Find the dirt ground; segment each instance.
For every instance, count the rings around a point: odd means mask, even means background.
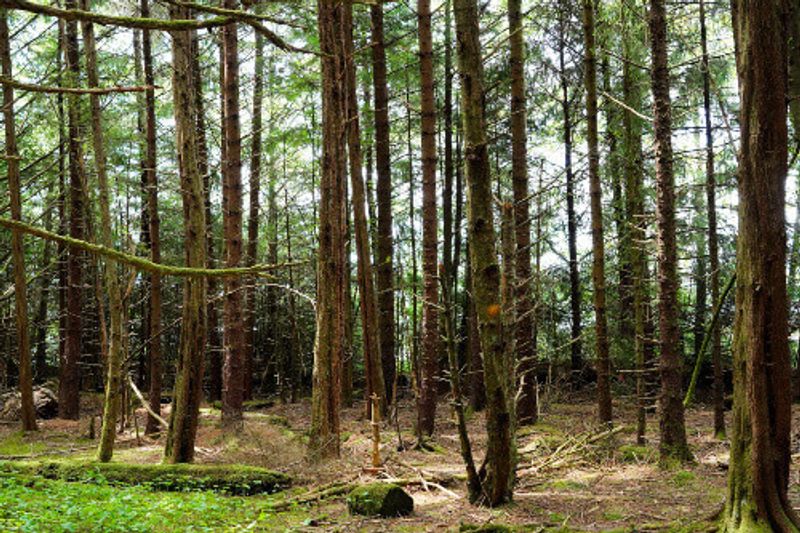
[[[519,467],[514,504],[497,509],[477,508],[465,501],[464,474],[454,420],[446,397],[440,401],[433,451],[413,450],[413,404],[407,400],[400,403],[398,423],[384,421],[381,432],[384,466],[379,473],[370,472],[371,429],[360,404],[342,412],[342,459],[321,464],[310,464],[305,457],[306,431],[309,426],[310,402],[275,406],[246,413],[244,430],[236,436],[223,433],[219,427],[219,410],[203,408],[197,451],[198,463],[239,463],[270,468],[291,474],[297,491],[317,489],[336,482],[366,482],[381,478],[399,481],[414,498],[415,512],[407,518],[371,520],[348,515],[343,496],[312,505],[309,516],[295,530],[388,531],[457,531],[467,525],[505,524],[530,531],[694,531],[708,529],[708,519],[723,506],[729,445],[712,437],[712,413],[702,406],[687,411],[687,431],[696,462],[690,465],[659,466],[657,460],[657,420],[652,414],[648,420],[648,445],[635,447],[635,411],[632,403],[615,404],[616,428],[614,434],[600,438],[590,398],[544,402],[540,423],[518,431]],[[0,459],[32,457],[92,457],[96,445],[89,437],[89,415],[78,421],[44,420],[38,433],[22,437],[15,426],[0,426]],[[137,436],[135,424],[120,436],[114,461],[159,462],[164,441]],[[482,413],[469,416],[470,433],[478,462],[482,459],[485,437]],[[792,469],[792,498],[800,503],[798,471]],[[97,398],[85,398],[86,412],[92,412]],[[138,427],[143,429],[145,412],[138,410]],[[794,428],[800,426],[800,407],[796,407]],[[399,451],[400,438],[407,449]]]

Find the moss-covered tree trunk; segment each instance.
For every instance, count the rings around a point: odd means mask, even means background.
[[[395,337],[393,259],[391,164],[390,128],[388,110],[389,101],[387,79],[387,72],[383,24],[383,7],[381,2],[371,6],[371,25],[375,136],[375,159],[377,175],[376,188],[377,223],[376,264],[376,286],[379,312],[378,317],[380,350],[387,400],[392,401],[396,369],[395,354]]]
[[[515,271],[516,285],[515,289],[516,335],[516,356],[520,395],[517,401],[517,414],[520,424],[536,423],[538,414],[535,368],[536,351],[533,341],[533,310],[531,288],[531,226],[530,222],[527,153],[527,122],[525,72],[525,41],[521,0],[509,0],[508,7],[511,89],[511,115],[512,183],[513,189],[516,250]]]
[[[200,75],[193,67],[192,31],[173,31],[172,36],[173,76],[172,80],[176,135],[183,204],[185,263],[187,267],[202,268],[206,267],[206,214],[203,178],[199,164],[198,154],[195,77]],[[198,422],[199,408],[202,397],[202,386],[206,333],[206,284],[204,278],[187,278],[184,282],[180,342],[172,407],[165,450],[165,461],[171,463],[191,462],[194,457],[194,446]],[[172,19],[189,18],[188,8],[173,5],[169,10]]]
[[[356,67],[353,38],[352,6],[345,14],[345,27],[346,41],[344,45],[347,61],[346,69],[347,127],[347,136],[354,230],[357,260],[357,276],[360,300],[360,308],[362,327],[362,341],[366,383],[364,411],[368,418],[371,411],[371,398],[373,394],[378,395],[381,412],[385,414],[387,404],[380,352],[377,303],[375,294],[366,206],[366,194],[362,169],[361,134],[358,108]]]
[[[673,171],[672,126],[669,73],[668,65],[666,9],[664,0],[650,0],[649,19],[652,61],[651,77],[654,106],[655,153],[656,165],[658,285],[659,305],[659,326],[661,391],[659,399],[660,415],[660,451],[662,458],[691,459],[686,439],[682,398],[682,363],[679,351],[678,309],[677,294],[678,289],[674,175]]]
[[[106,366],[105,394],[101,434],[98,449],[98,459],[103,462],[109,462],[112,456],[116,430],[116,424],[120,410],[120,395],[122,387],[123,331],[123,305],[119,282],[116,262],[108,261],[105,266],[103,282],[108,301],[110,321],[110,333],[108,340]],[[106,159],[100,98],[96,93],[89,96],[94,160],[99,193],[98,198],[101,221],[101,241],[104,246],[113,248],[112,226],[110,208],[110,194],[106,170]],[[97,57],[93,25],[89,22],[82,22],[82,28],[88,87],[93,88],[99,86],[97,67]],[[89,10],[88,0],[82,0],[81,8]]]
[[[512,409],[514,383],[508,372],[509,366],[504,333],[500,293],[500,267],[497,260],[496,237],[494,226],[493,201],[484,102],[483,70],[477,0],[455,0],[454,6],[461,84],[461,111],[464,135],[467,190],[467,213],[473,292],[484,364],[483,368],[487,402],[486,428],[488,437],[486,455],[481,472],[482,494],[478,501],[491,506],[500,505],[512,499],[516,456],[513,428]]]
[[[612,401],[610,387],[610,360],[606,313],[605,278],[605,254],[602,203],[602,191],[599,168],[598,130],[597,77],[597,67],[595,41],[595,21],[594,2],[590,0],[583,0],[583,28],[585,45],[584,70],[584,78],[586,95],[588,156],[592,237],[592,250],[593,262],[592,266],[593,300],[595,315],[595,332],[598,416],[600,423],[612,423]]]
[[[19,387],[21,399],[21,417],[23,431],[32,431],[37,429],[35,411],[33,402],[31,352],[28,324],[27,293],[24,246],[22,233],[13,230],[11,251],[14,275],[14,287],[18,357]],[[3,85],[3,110],[8,187],[12,220],[22,220],[22,208],[19,160],[16,138],[14,110],[14,91],[10,85]],[[7,18],[7,10],[3,8],[0,12],[0,65],[3,77],[12,78],[12,65],[10,51],[10,39]]]
[[[789,3],[785,1],[751,2],[734,1],[733,20],[741,104],[740,112],[741,138],[738,179],[739,209],[737,256],[736,318],[734,326],[734,421],[732,431],[727,503],[723,516],[722,530],[731,532],[770,531],[789,532],[800,531],[800,522],[787,497],[790,460],[791,388],[785,262],[785,183],[787,172],[788,141],[786,95],[787,42],[774,36],[785,35]]]
[[[422,244],[423,298],[422,351],[420,355],[420,376],[418,406],[418,417],[419,433],[423,436],[431,436],[434,430],[437,395],[439,332],[438,305],[438,216],[436,204],[436,172],[437,158],[436,135],[436,105],[434,91],[434,79],[430,0],[418,0],[417,6],[420,65],[420,77],[422,185],[422,194],[423,240]]]
[[[321,170],[319,209],[319,243],[317,255],[317,291],[316,330],[312,392],[312,420],[309,445],[311,457],[317,459],[339,456],[339,418],[344,329],[345,277],[345,239],[346,125],[347,112],[345,79],[346,73],[345,41],[348,37],[344,31],[349,3],[338,0],[317,0],[322,70],[322,92],[323,114],[322,126],[323,150]]]

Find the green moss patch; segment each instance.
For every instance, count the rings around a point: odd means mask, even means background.
[[[151,490],[184,492],[193,491],[209,491],[233,495],[245,496],[277,492],[288,487],[291,479],[284,474],[260,468],[235,465],[153,464],[100,463],[87,461],[82,462],[68,461],[44,461],[22,462],[0,462],[0,471],[13,472],[72,482],[100,482],[115,485],[141,486]]]
[[[395,517],[409,515],[413,510],[413,499],[398,485],[378,482],[365,485],[353,489],[347,497],[348,510],[353,514],[369,516]]]

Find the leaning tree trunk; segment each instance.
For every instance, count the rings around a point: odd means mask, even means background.
[[[723,516],[723,531],[800,531],[800,522],[787,497],[790,461],[791,389],[785,262],[785,182],[787,173],[788,141],[786,101],[786,80],[787,42],[774,36],[785,35],[788,2],[744,2],[734,1],[733,17],[741,106],[740,110],[741,138],[738,179],[739,205],[739,230],[737,242],[737,281],[733,355],[734,381],[734,420],[732,434],[727,504]]]
[[[516,350],[518,386],[520,393],[517,403],[517,416],[520,424],[532,424],[537,421],[538,413],[535,368],[536,353],[533,338],[533,310],[531,288],[531,246],[527,157],[526,93],[524,68],[525,64],[525,50],[521,0],[509,0],[508,7],[510,41],[511,108],[512,178],[513,189],[516,250],[515,272],[516,282],[515,293],[517,322],[516,327]]]
[[[225,146],[223,165],[223,199],[224,255],[226,268],[237,268],[242,260],[242,195],[241,172],[241,136],[239,116],[239,68],[237,24],[232,22],[222,28],[223,66],[222,94],[224,103],[223,142]],[[242,288],[242,278],[229,276],[224,283],[223,330],[223,359],[222,420],[223,426],[235,428],[241,426],[243,416],[245,339]],[[237,0],[223,0],[224,8],[237,9]]]
[[[420,376],[418,406],[418,431],[421,436],[430,437],[434,431],[437,396],[438,352],[439,344],[438,293],[438,260],[437,256],[438,240],[437,234],[438,218],[436,203],[436,170],[437,158],[436,135],[436,105],[434,91],[433,55],[430,0],[417,0],[420,66],[421,106],[422,192],[423,240],[423,306],[422,351],[420,355]]]
[[[18,348],[19,387],[21,398],[21,411],[22,427],[24,431],[32,431],[37,429],[35,411],[33,401],[30,339],[28,327],[27,286],[25,274],[24,244],[21,232],[14,230],[12,234],[12,260],[13,264],[17,342]],[[20,221],[22,217],[22,209],[19,161],[16,138],[13,104],[14,96],[13,88],[9,85],[3,85],[3,110],[5,137],[5,153],[7,164],[8,188],[10,195],[11,219]],[[3,77],[12,78],[12,66],[10,52],[10,40],[6,8],[0,11],[0,63]]]
[[[468,201],[468,225],[473,293],[483,356],[487,404],[486,427],[488,438],[486,456],[481,472],[482,491],[475,501],[492,506],[503,504],[512,499],[516,457],[512,416],[513,390],[514,384],[510,380],[500,298],[500,267],[497,260],[493,210],[492,185],[485,118],[482,55],[480,45],[478,8],[476,0],[455,0],[454,5],[462,94],[461,112],[463,123]]]
[[[383,7],[381,2],[371,6],[371,25],[375,136],[375,159],[377,175],[376,190],[377,217],[376,270],[376,286],[379,312],[378,319],[381,357],[387,401],[392,401],[396,369],[395,354],[393,256],[393,246],[391,201],[392,197],[391,178],[390,126],[388,112],[388,96],[387,73],[383,26]]]
[[[595,23],[594,2],[590,0],[583,0],[583,25],[585,44],[584,74],[585,80],[587,116],[587,136],[593,253],[592,277],[593,285],[593,299],[596,321],[595,326],[598,417],[600,422],[608,424],[612,422],[612,401],[610,389],[610,361],[606,314],[605,279],[605,254],[603,229],[602,192],[599,167],[598,131],[597,78],[597,68],[595,44]]]
[[[102,462],[111,461],[116,433],[116,425],[121,406],[123,350],[123,301],[118,279],[117,264],[113,261],[108,261],[105,266],[104,275],[104,283],[109,302],[110,334],[108,341],[106,366],[107,374],[101,434],[98,450],[98,459]],[[100,99],[96,93],[89,96],[90,102],[91,123],[95,168],[98,184],[98,198],[101,220],[101,243],[108,248],[113,248],[112,226],[110,208],[110,194],[106,170],[106,159]],[[93,25],[89,22],[82,22],[82,27],[88,87],[95,88],[99,86],[97,67],[97,57]],[[82,8],[89,11],[88,0],[82,0]]]
[[[145,83],[148,88],[145,93],[145,153],[144,170],[147,188],[147,208],[150,244],[150,259],[157,264],[161,262],[160,220],[158,198],[158,179],[156,171],[157,158],[154,75],[151,30],[142,30],[142,52]],[[160,414],[162,386],[162,364],[161,320],[162,314],[161,275],[153,272],[150,276],[149,316],[150,324],[150,337],[147,341],[149,346],[149,403],[153,413]],[[152,434],[160,431],[159,422],[148,413],[145,434]],[[149,17],[149,0],[141,0],[141,17]]]
[[[203,177],[200,171],[196,133],[197,112],[193,77],[201,74],[193,70],[192,31],[172,31],[173,73],[173,92],[176,135],[183,202],[185,259],[187,267],[206,268],[206,243],[204,237],[206,229]],[[194,446],[198,423],[199,408],[202,397],[203,364],[206,335],[206,279],[197,277],[185,279],[181,323],[180,346],[177,365],[177,372],[165,451],[165,461],[172,463],[192,462],[194,456]],[[171,19],[189,18],[188,8],[173,5],[170,9]]]
[[[80,414],[79,396],[80,384],[80,377],[78,365],[81,354],[82,342],[83,288],[84,253],[76,247],[69,247],[67,259],[67,272],[65,336],[64,355],[60,365],[59,382],[59,417],[66,419],[78,419]],[[69,173],[69,236],[75,239],[83,239],[85,234],[84,171],[83,152],[81,142],[79,97],[73,93],[67,96]],[[77,87],[80,77],[77,21],[66,21],[64,41],[66,65],[65,85],[69,87]],[[75,0],[68,0],[65,4],[65,8],[72,9],[76,7]]]
[[[339,0],[318,0],[318,22],[322,57],[323,149],[319,207],[319,243],[317,255],[317,301],[312,398],[312,418],[309,447],[312,458],[338,457],[339,453],[339,416],[344,327],[345,277],[345,218],[344,214],[346,169],[345,152],[347,106],[345,81],[346,63],[344,43],[348,36],[343,30],[350,4]]]
[[[661,350],[660,372],[661,376],[660,411],[660,451],[662,458],[691,459],[691,454],[687,446],[682,399],[682,373],[679,346],[677,287],[677,256],[675,220],[675,193],[673,167],[671,106],[667,46],[667,26],[665,4],[664,0],[650,0],[650,11],[649,20],[651,40],[652,65],[651,74],[654,105],[657,211],[657,230],[659,305],[659,339]]]
[[[347,139],[349,158],[349,169],[352,191],[353,222],[357,257],[357,274],[360,302],[363,352],[366,382],[365,399],[365,415],[370,416],[373,395],[378,396],[381,413],[385,414],[387,404],[385,392],[384,378],[381,366],[377,310],[377,302],[374,289],[370,244],[366,208],[366,195],[362,170],[361,139],[357,94],[357,77],[353,41],[352,5],[345,14],[345,28],[346,40],[344,47],[347,60],[346,70],[347,126]]]

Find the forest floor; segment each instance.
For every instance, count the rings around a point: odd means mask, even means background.
[[[544,403],[540,423],[519,430],[520,463],[514,504],[497,509],[476,508],[466,502],[463,471],[455,425],[444,400],[440,403],[433,451],[399,450],[395,423],[384,423],[382,430],[384,468],[377,474],[370,472],[371,429],[359,406],[342,411],[342,459],[317,465],[307,462],[305,455],[311,402],[275,406],[246,413],[244,430],[237,435],[224,434],[219,427],[219,410],[203,407],[197,445],[197,463],[254,465],[284,472],[293,477],[293,490],[274,496],[229,497],[214,495],[207,514],[200,520],[197,502],[164,493],[149,494],[143,503],[127,492],[122,499],[141,506],[141,516],[164,513],[158,522],[143,522],[133,513],[130,524],[112,522],[125,530],[170,530],[169,521],[195,530],[396,531],[455,531],[493,524],[503,524],[522,531],[699,531],[708,529],[708,521],[724,502],[728,455],[728,444],[712,437],[712,412],[700,406],[687,411],[687,433],[697,462],[689,465],[659,466],[657,459],[657,421],[653,415],[648,418],[648,445],[635,445],[634,405],[620,402],[615,405],[619,430],[610,437],[596,438],[601,431],[595,422],[594,405],[587,396],[583,401],[562,398]],[[368,519],[349,515],[343,495],[310,505],[293,505],[280,512],[269,509],[274,502],[338,482],[362,483],[378,479],[399,480],[414,498],[415,510],[410,517],[391,519]],[[88,438],[89,415],[80,421],[42,420],[40,432],[22,435],[15,426],[0,426],[0,459],[41,458],[93,458],[96,443]],[[162,457],[163,440],[151,440],[130,429],[119,437],[114,461],[137,463],[158,463]],[[399,409],[403,443],[410,448],[413,443],[413,403],[404,399]],[[470,433],[479,463],[486,441],[482,413],[469,416]],[[56,520],[64,520],[65,510],[52,500],[64,499],[65,485],[57,487],[43,485],[37,490],[57,491],[49,498],[37,493]],[[46,512],[32,504],[14,512],[31,513],[28,530],[37,530],[36,512]],[[800,500],[797,469],[792,469],[792,500]],[[89,524],[78,517],[76,530],[93,529],[102,523],[102,517]],[[86,413],[94,411],[97,398],[85,398]],[[109,499],[108,493],[80,497]],[[136,412],[142,429],[145,414],[142,410]],[[0,483],[0,505],[7,487]],[[73,506],[90,505],[75,498]],[[800,406],[795,413],[795,428],[800,417]],[[78,508],[75,516],[91,516]],[[106,491],[124,490],[107,486]]]

